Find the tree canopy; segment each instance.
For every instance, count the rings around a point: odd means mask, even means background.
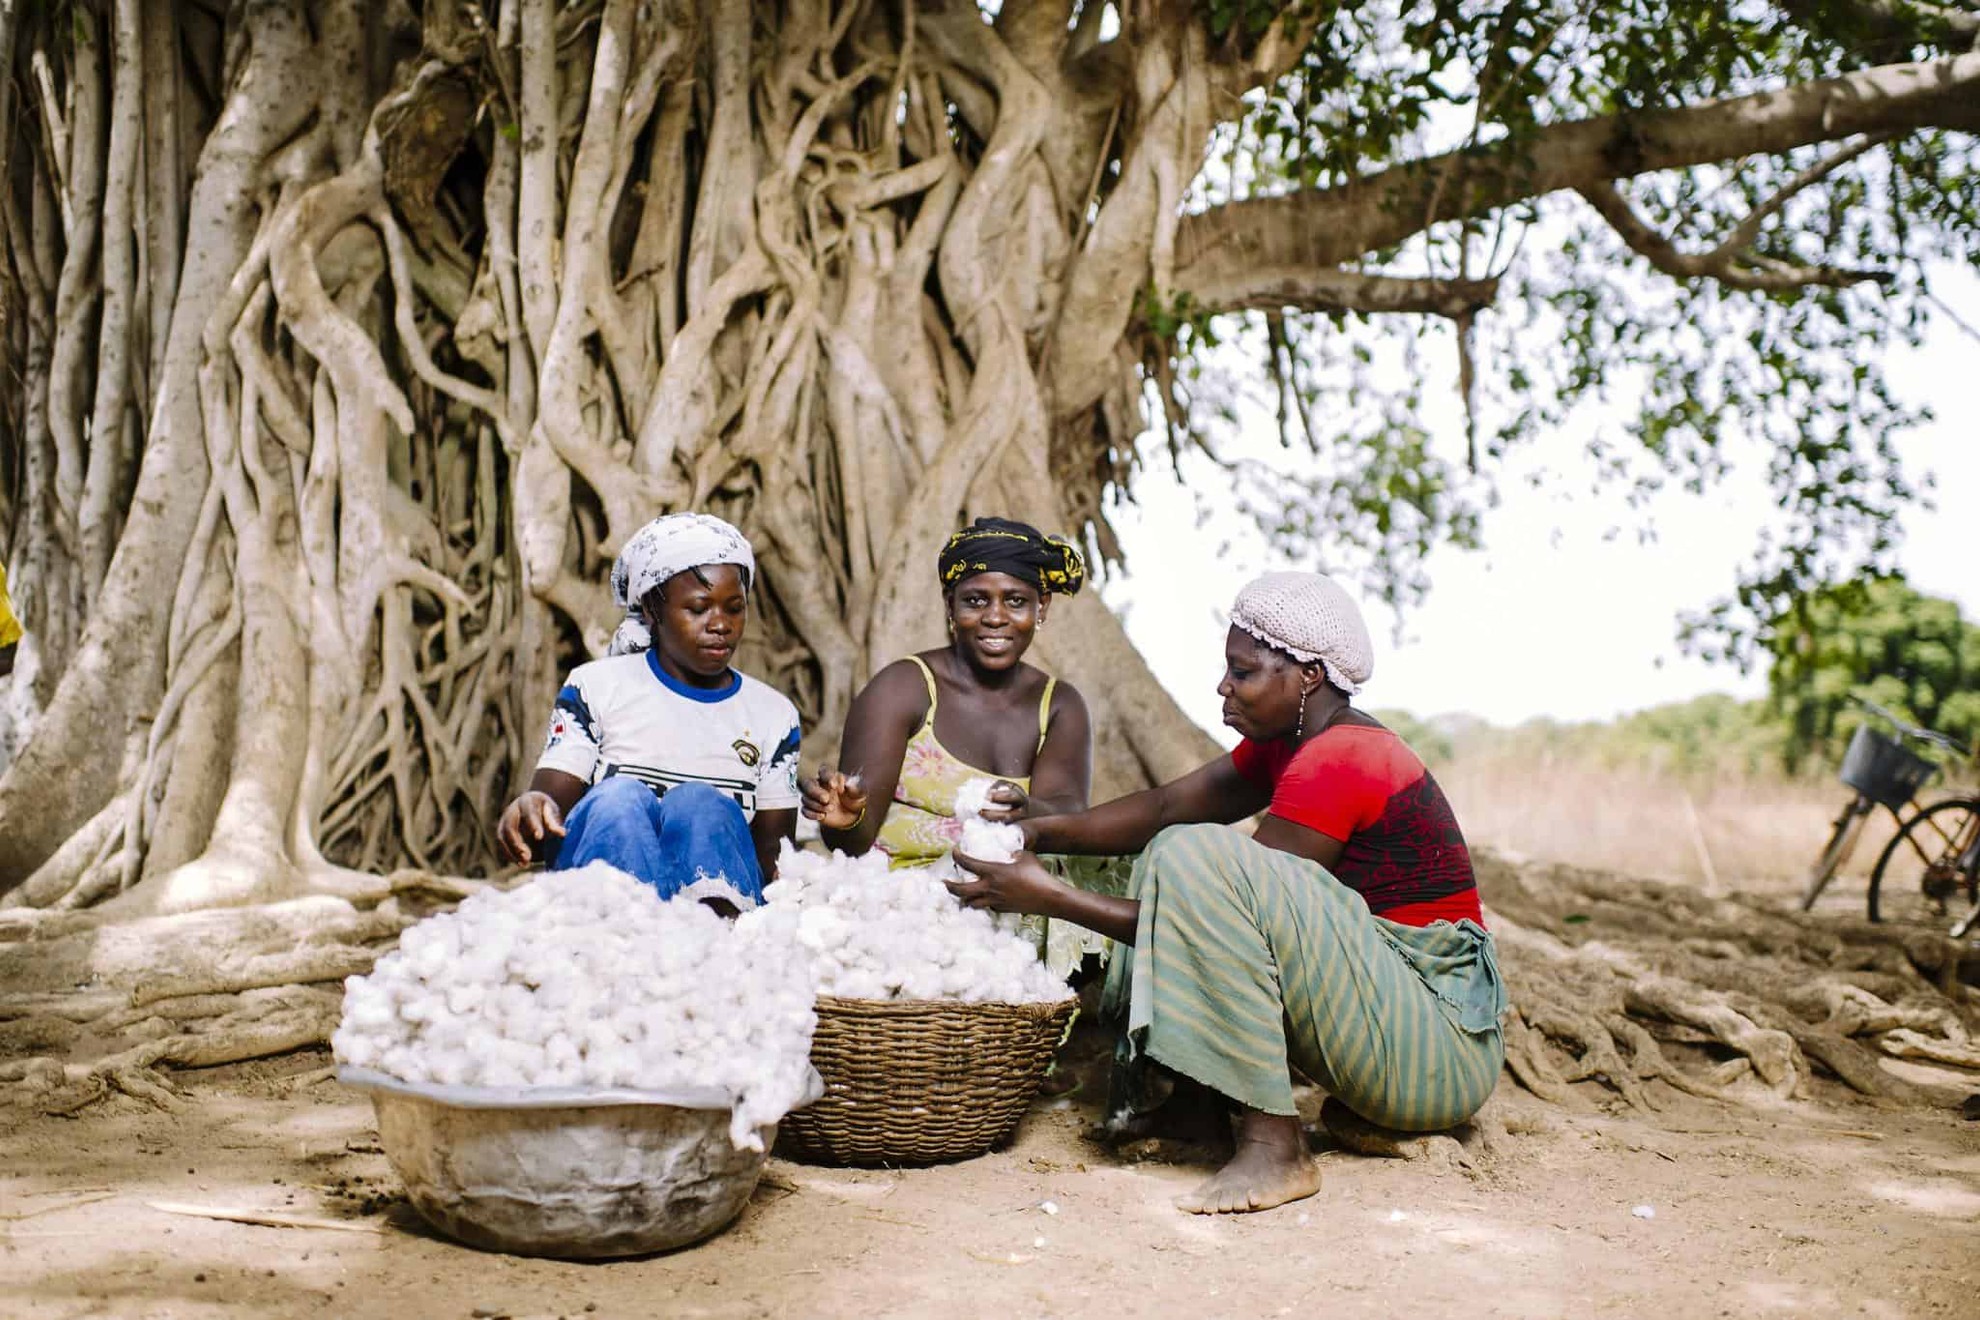
[[[1298,6],[1216,2],[1201,7],[1218,42],[1241,46],[1296,29],[1302,49],[1283,76],[1251,91],[1219,131],[1180,233],[1175,287],[1150,318],[1178,446],[1232,417],[1233,381],[1204,381],[1197,349],[1219,337],[1207,312],[1252,309],[1244,356],[1270,370],[1266,398],[1297,461],[1238,474],[1249,503],[1283,550],[1349,562],[1393,601],[1422,593],[1422,556],[1443,540],[1473,544],[1499,459],[1523,447],[1554,444],[1587,404],[1616,419],[1590,443],[1590,471],[1642,495],[1671,482],[1702,489],[1740,460],[1763,465],[1783,511],[1721,607],[1692,621],[1691,642],[1706,653],[1743,655],[1785,596],[1864,566],[1890,566],[1899,509],[1920,490],[1893,442],[1926,414],[1892,393],[1882,369],[1884,347],[1954,328],[1931,288],[1934,267],[1980,260],[1974,97],[1960,92],[1905,127],[1883,118],[1910,69],[1954,69],[1980,33],[1980,9],[1907,3],[1713,4],[1639,0],[1614,5],[1417,3]],[[1426,404],[1441,392],[1460,396],[1470,425],[1463,456],[1431,446]],[[1858,131],[1835,133],[1838,114],[1865,114]]]

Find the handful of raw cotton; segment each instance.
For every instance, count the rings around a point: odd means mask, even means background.
[[[989,795],[997,781],[987,778],[976,778],[966,782],[956,793],[955,816],[961,823],[961,837],[955,851],[982,861],[1010,862],[1023,847],[1022,829],[1015,824],[995,823],[982,818],[982,812],[989,804]]]
[[[962,907],[944,886],[939,876],[955,874],[943,866],[890,870],[886,856],[876,851],[857,858],[796,851],[786,843],[780,856],[777,883],[770,887],[768,903],[739,917],[738,926],[770,926],[809,951],[822,994],[859,999],[913,999],[967,1002],[1056,1002],[1070,997],[1066,985],[1046,972],[1031,944],[1013,932],[1016,919]]]
[[[486,891],[410,928],[368,976],[347,979],[342,1023],[332,1040],[338,1061],[410,1082],[520,1089],[570,1087],[728,1093],[734,1104],[730,1135],[739,1148],[762,1149],[757,1132],[808,1099],[815,1081],[808,1060],[815,1019],[811,972],[790,931],[771,923],[732,925],[692,898],[661,899],[653,888],[606,864],[596,863],[575,871],[549,873],[507,892]]]

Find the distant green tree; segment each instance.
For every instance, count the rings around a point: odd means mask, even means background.
[[[1865,697],[1973,747],[1980,738],[1980,627],[1964,619],[1956,603],[1919,592],[1898,576],[1865,578],[1818,588],[1798,596],[1763,632],[1761,640],[1769,660],[1770,705],[1787,726],[1786,753],[1791,766],[1812,753],[1837,750],[1837,739],[1860,723],[1860,712],[1849,702],[1852,695]]]
[[[1448,763],[1453,757],[1454,750],[1452,738],[1434,722],[1399,709],[1381,709],[1373,712],[1374,716],[1408,744],[1427,765],[1434,767]]]
[[[1780,719],[1760,701],[1744,701],[1725,694],[1705,694],[1687,701],[1661,705],[1620,717],[1615,721],[1610,742],[1634,759],[1682,774],[1757,775],[1775,770],[1783,761],[1784,732]]]

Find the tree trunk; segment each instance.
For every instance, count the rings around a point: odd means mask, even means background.
[[[629,531],[668,507],[713,507],[740,520],[764,550],[759,625],[743,664],[794,694],[826,752],[856,688],[875,668],[937,632],[933,552],[962,517],[999,510],[1078,530],[1098,509],[1098,479],[1067,470],[1068,436],[1127,448],[1141,422],[1134,406],[1097,422],[1085,368],[1069,405],[1045,377],[1053,337],[1122,339],[1133,293],[1202,149],[1208,121],[1171,110],[1208,86],[1174,87],[1186,28],[1148,46],[1131,81],[1078,91],[1033,35],[1022,60],[966,5],[755,12],[747,2],[661,9],[624,0],[569,9],[541,0],[500,6],[490,44],[460,40],[467,10],[438,3],[416,32],[349,0],[306,22],[300,3],[256,5],[222,33],[122,0],[27,34],[66,79],[59,163],[30,151],[14,172],[62,204],[46,315],[30,321],[25,421],[45,396],[54,467],[16,541],[17,584],[44,661],[33,728],[0,786],[0,872],[42,906],[82,893],[148,912],[264,901],[357,884],[343,868],[487,869],[489,819],[528,769],[549,686],[611,631],[602,570]],[[1181,770],[1214,750],[1154,682],[1115,622],[1089,597],[1040,651],[1094,697],[1103,785],[1123,790]],[[1111,199],[1092,195],[1119,101],[1152,88],[1158,104]],[[211,119],[195,168],[181,173],[180,122]],[[366,50],[395,49],[396,83],[373,87]],[[224,76],[187,106],[177,65]],[[1134,356],[1108,352],[1107,368],[1131,398]],[[9,229],[15,265],[38,272],[27,234]],[[1078,262],[1071,251],[1092,200],[1101,216]],[[127,475],[126,416],[143,442]],[[77,833],[98,841],[78,866]]]

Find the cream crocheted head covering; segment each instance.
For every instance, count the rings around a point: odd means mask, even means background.
[[[1239,593],[1231,614],[1232,623],[1264,644],[1289,654],[1300,662],[1320,662],[1329,681],[1345,693],[1354,694],[1373,674],[1372,641],[1357,606],[1342,588],[1329,577],[1311,572],[1268,572],[1245,586]]]

